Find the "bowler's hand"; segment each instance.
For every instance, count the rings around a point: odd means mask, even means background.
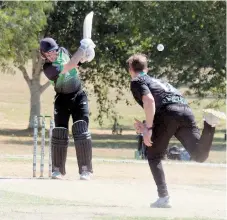
[[[152,130],[147,130],[149,129],[145,128],[143,133],[143,137],[144,143],[147,147],[151,147],[152,145],[151,136],[152,138]]]
[[[135,118],[135,121],[134,126],[136,130],[137,133],[143,133],[143,139],[144,143],[147,147],[151,147],[152,145],[151,139],[152,135],[152,130],[148,130],[146,126],[146,124],[142,123],[142,122]]]
[[[137,133],[143,133],[144,129],[145,129],[145,125],[143,123],[137,119],[135,119],[134,127]]]

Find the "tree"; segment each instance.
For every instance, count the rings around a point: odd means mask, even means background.
[[[221,97],[225,97],[226,51],[225,44],[226,34],[225,30],[226,24],[226,2],[218,1],[208,2],[175,2],[161,1],[157,2],[151,1],[138,2],[132,1],[125,2],[121,1],[91,1],[78,1],[74,2],[68,1],[54,1],[52,13],[48,14],[47,26],[45,24],[49,3],[41,2],[4,2],[1,6],[0,17],[1,39],[0,44],[1,48],[0,57],[11,57],[15,65],[22,71],[31,91],[31,106],[30,127],[32,114],[40,114],[40,93],[46,89],[47,83],[43,88],[40,84],[41,60],[37,58],[37,45],[40,33],[55,38],[61,46],[65,46],[73,54],[77,48],[82,37],[82,28],[85,15],[92,10],[94,11],[93,30],[92,38],[96,44],[96,58],[90,63],[85,63],[80,71],[82,80],[91,85],[97,98],[98,108],[98,119],[101,125],[103,115],[116,115],[114,108],[115,103],[123,97],[123,89],[129,88],[129,76],[126,72],[125,60],[132,54],[136,52],[141,52],[148,55],[150,66],[150,73],[158,77],[166,78],[176,86],[187,85],[196,95],[203,96],[211,93]],[[25,69],[25,64],[33,50],[33,79],[28,79]],[[163,43],[166,49],[162,52],[157,51],[156,47],[158,43]],[[115,88],[118,92],[116,97],[109,97],[110,88]]]
[[[3,2],[1,6],[0,17],[0,27],[1,31],[0,36],[0,56],[1,70],[7,72],[12,72],[14,71],[13,67],[20,70],[29,88],[31,96],[30,101],[30,109],[29,128],[33,127],[33,115],[40,115],[40,97],[41,95],[49,85],[49,81],[43,85],[40,84],[40,78],[42,70],[42,61],[39,55],[38,50],[38,44],[39,40],[42,35],[42,32],[46,24],[46,17],[47,13],[51,8],[51,4],[44,2]],[[29,59],[32,59],[32,73],[30,78],[27,70],[26,65]]]
[[[98,118],[102,123],[102,116],[105,112],[108,115],[113,113],[114,105],[122,96],[122,89],[129,86],[129,80],[128,75],[125,70],[125,62],[128,56],[136,52],[141,52],[148,55],[150,64],[150,73],[158,77],[163,77],[167,79],[176,86],[186,85],[197,95],[201,97],[211,93],[221,97],[225,96],[225,75],[226,71],[225,58],[225,42],[226,34],[225,30],[226,22],[225,18],[226,2],[220,2],[148,2],[136,2],[132,1],[128,2],[112,1],[93,2],[92,6],[87,2],[57,2],[48,22],[49,26],[47,34],[56,38],[61,45],[66,45],[72,53],[79,45],[79,41],[82,37],[82,22],[86,14],[93,9],[94,13],[93,30],[92,38],[97,45],[96,50],[96,59],[91,63],[86,65],[81,74],[83,80],[93,85],[94,92],[97,97],[99,117]],[[109,88],[116,88],[119,95],[114,99],[108,96]],[[166,49],[162,52],[157,51],[156,47],[158,43],[163,43]]]
[[[205,2],[201,1],[189,2],[157,2],[131,3],[127,5],[126,10],[134,12],[130,24],[132,30],[136,27],[138,34],[136,41],[134,37],[130,38],[134,42],[133,51],[141,51],[147,54],[150,59],[151,73],[159,77],[167,77],[171,82],[177,86],[186,85],[197,95],[201,97],[211,94],[221,98],[225,97],[226,75],[226,2],[217,1]],[[163,43],[166,49],[162,52],[157,51],[156,47],[158,43]]]

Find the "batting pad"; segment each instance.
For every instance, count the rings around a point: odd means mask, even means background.
[[[69,141],[68,134],[68,129],[61,127],[55,127],[52,132],[52,138],[51,142],[52,148],[52,164],[53,170],[51,171],[60,171],[62,175],[65,175],[66,173],[65,166],[67,154],[68,142]]]
[[[93,172],[92,169],[92,150],[91,135],[88,129],[87,123],[83,120],[79,120],[74,123],[72,127],[72,130],[74,141],[77,157],[77,159],[80,175],[82,172],[82,168],[85,167],[86,167],[89,172]]]

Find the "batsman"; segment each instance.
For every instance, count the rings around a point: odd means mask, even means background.
[[[52,152],[52,179],[62,179],[66,172],[66,168],[65,168],[67,153],[69,138],[69,119],[71,115],[73,122],[72,131],[75,147],[80,177],[81,180],[89,180],[93,172],[92,165],[92,144],[91,135],[88,129],[89,123],[89,115],[88,98],[82,86],[78,73],[78,66],[85,62],[89,62],[93,60],[95,56],[95,50],[94,52],[95,45],[91,39],[93,12],[90,12],[86,17],[84,21],[83,32],[83,38],[80,42],[80,46],[76,52],[71,58],[67,50],[63,47],[59,47],[56,41],[52,38],[47,37],[40,41],[40,50],[41,56],[45,61],[43,68],[44,73],[54,87],[56,93],[54,101],[54,114],[55,128],[53,129],[51,142]]]

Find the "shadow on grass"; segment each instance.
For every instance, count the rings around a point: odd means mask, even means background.
[[[15,129],[0,129],[0,135],[3,136],[9,136],[24,137],[29,137],[33,136],[33,129],[21,129],[23,130]]]
[[[0,128],[0,136],[9,136],[26,137],[33,136],[33,129],[21,129],[23,130],[17,129],[6,129]],[[123,129],[123,135],[119,135],[105,134],[100,134],[92,133],[92,136],[96,137],[94,136],[98,135],[99,137],[103,136],[105,139],[106,135],[112,137],[109,139],[113,139],[113,137],[118,137],[118,139],[121,139],[121,136],[126,136],[128,135],[124,135],[124,131]],[[226,131],[225,129],[216,129],[216,133],[221,133],[223,134],[223,138],[219,138],[223,141],[224,139],[224,135]],[[105,129],[96,129],[100,131],[105,130],[112,130],[109,128]],[[128,127],[125,131],[135,131],[132,129],[128,129]],[[41,132],[41,129],[39,129],[39,132]],[[45,131],[48,132],[48,129]],[[134,136],[133,134],[132,136]],[[135,134],[136,136],[136,133]]]
[[[137,149],[137,145],[138,141],[137,136],[136,134],[115,135],[109,134],[99,134],[93,133],[92,135],[93,147],[96,148],[103,148],[124,149]],[[31,131],[25,130],[17,130],[18,131],[12,134],[15,134],[10,136],[9,140],[0,141],[5,144],[24,145],[33,146],[33,136]],[[226,149],[226,144],[224,140],[224,138],[216,137],[215,136],[213,143],[212,151],[225,151]],[[170,146],[174,145],[181,146],[180,142],[175,138],[172,138],[169,145]],[[69,146],[74,147],[73,139],[71,135],[70,136],[70,142]],[[48,146],[48,139],[48,135],[46,135],[46,146]],[[39,135],[38,144],[39,146],[40,144],[40,137]],[[16,131],[16,130],[9,130],[8,134],[13,131]],[[27,137],[24,141],[21,137]],[[7,131],[3,131],[6,132],[3,134],[7,134]],[[1,135],[1,130],[0,133]]]
[[[93,142],[92,146],[95,148],[105,148],[122,149],[136,149],[137,147],[137,143],[135,142],[136,143],[119,142],[115,142],[107,141],[104,143],[97,143],[94,139]],[[21,145],[21,146],[25,145],[29,146],[33,146],[33,141],[31,140],[25,140],[27,141],[19,140],[11,140],[7,141],[3,141],[0,143],[6,144]],[[74,147],[74,145],[73,140],[70,140],[69,147]],[[47,148],[49,144],[47,140],[46,142],[46,146]],[[40,140],[38,143],[38,146],[41,146]]]

